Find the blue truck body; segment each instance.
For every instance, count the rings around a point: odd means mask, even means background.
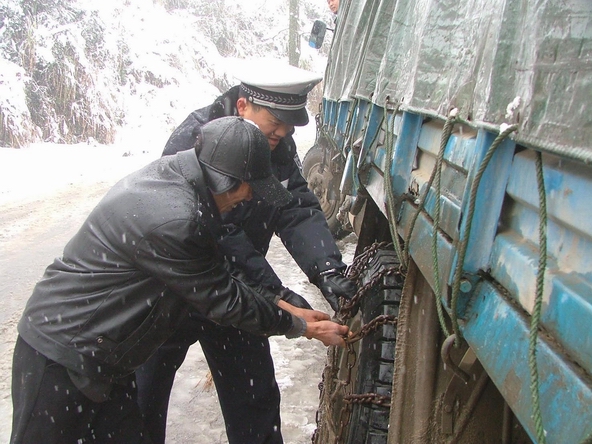
[[[363,239],[378,238],[367,225],[365,208],[372,204],[388,224],[391,238],[398,237],[413,266],[440,303],[454,330],[468,345],[532,441],[540,443],[541,426],[546,443],[579,443],[592,441],[592,7],[591,1],[464,1],[448,2],[377,0],[356,1],[342,0],[326,72],[320,122],[325,139],[326,159],[341,158],[338,176],[340,205],[347,199],[345,224]],[[397,371],[395,367],[391,423],[405,406],[397,403]],[[529,360],[534,315],[537,323],[535,362]],[[540,414],[533,407],[533,389],[539,394]],[[389,436],[389,443],[406,442],[401,436]]]

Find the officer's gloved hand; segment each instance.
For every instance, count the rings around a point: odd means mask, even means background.
[[[294,306],[300,308],[313,310],[312,306],[301,296],[288,288],[283,288],[280,292],[280,299]]]
[[[355,283],[346,277],[337,269],[321,272],[315,282],[330,305],[335,312],[339,312],[339,298],[342,297],[349,301],[355,294],[357,290]]]

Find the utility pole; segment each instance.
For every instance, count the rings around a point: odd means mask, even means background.
[[[288,59],[290,65],[298,67],[300,55],[300,45],[299,20],[299,0],[289,0],[289,23],[288,46]]]

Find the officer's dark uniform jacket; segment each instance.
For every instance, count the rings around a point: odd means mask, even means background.
[[[311,282],[314,282],[320,272],[332,269],[344,270],[345,266],[328,226],[316,196],[309,190],[306,182],[301,173],[295,143],[291,135],[282,139],[271,155],[273,173],[295,197],[288,206],[279,209],[269,205],[257,198],[241,204],[225,217],[226,233],[219,244],[229,260],[245,271],[252,280],[274,290],[281,288],[281,282],[265,258],[273,233],[277,233],[287,249]],[[167,155],[192,148],[195,142],[197,128],[210,121],[224,116],[237,115],[236,105],[239,87],[235,86],[218,98],[209,106],[193,111],[171,135],[162,154]]]
[[[36,286],[18,326],[19,334],[27,343],[47,357],[80,374],[93,378],[118,378],[129,374],[149,358],[180,324],[189,308],[216,322],[256,333],[271,334],[285,334],[298,327],[297,320],[239,280],[230,276],[217,250],[217,232],[221,225],[220,215],[206,188],[195,152],[191,150],[161,158],[116,184],[91,213],[79,231],[66,246],[62,257],[55,260],[46,270],[42,280]]]

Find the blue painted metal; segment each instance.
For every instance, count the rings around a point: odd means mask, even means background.
[[[551,292],[548,307],[542,318],[542,323],[564,347],[573,359],[583,367],[588,373],[592,373],[592,357],[590,353],[592,349],[592,330],[590,323],[592,316],[592,289],[589,283],[575,275],[561,275],[553,279]]]
[[[592,179],[585,169],[569,162],[559,162],[554,158],[547,158],[544,163],[544,174],[548,207],[547,248],[548,263],[545,282],[545,300],[542,313],[542,324],[565,349],[571,358],[592,374],[592,270],[592,216],[589,203],[589,195],[592,188]],[[514,157],[507,189],[507,211],[499,234],[494,242],[491,259],[491,275],[507,289],[512,297],[527,310],[531,310],[535,287],[539,246],[538,233],[538,197],[532,152],[524,151]]]
[[[333,101],[329,101],[323,98],[323,122],[327,129],[330,135],[334,131],[336,123],[336,119],[337,113],[338,103]]]
[[[431,247],[433,232],[432,220],[424,213],[420,213],[418,217],[410,240],[409,251],[412,258],[431,288],[435,288],[434,262]],[[446,288],[448,277],[452,272],[452,262],[456,251],[453,244],[448,237],[439,232],[438,235],[438,255],[440,282],[440,288]],[[401,219],[398,225],[400,234],[403,239],[408,239],[411,220],[416,211],[416,208],[407,201],[403,203],[401,211]],[[442,303],[446,304],[446,300],[442,300]]]
[[[353,116],[353,123],[352,128],[350,131],[352,143],[362,136],[366,124],[367,118],[367,113],[370,107],[369,102],[360,100],[358,100],[356,104]]]
[[[369,106],[368,102],[362,101],[355,101],[354,108],[351,114],[351,120],[349,132],[347,133],[349,143],[342,147],[343,156],[346,160],[346,163],[340,186],[341,192],[347,195],[356,196],[359,188],[359,181],[357,173],[358,153],[356,153],[353,147],[357,139],[363,136],[363,132],[367,122],[367,118],[366,113]],[[342,129],[344,132],[349,122],[342,122],[343,127]]]
[[[472,290],[462,293],[457,307],[461,331],[531,437],[535,439],[530,392],[530,369],[527,361],[528,327],[535,298],[539,256],[539,199],[535,169],[535,150],[543,153],[547,209],[547,256],[541,318],[542,331],[538,347],[542,416],[549,443],[573,443],[592,437],[592,173],[589,102],[590,64],[585,50],[591,41],[587,26],[592,15],[591,2],[543,2],[534,6],[526,2],[476,3],[434,2],[352,1],[346,0],[335,36],[324,89],[326,122],[336,130],[334,137],[347,160],[342,187],[354,196],[362,186],[386,216],[384,185],[391,186],[396,203],[397,226],[422,277],[435,289],[432,236],[437,236],[437,259],[445,308],[454,276],[460,241],[469,234],[462,272],[473,283]],[[467,220],[471,187],[489,147],[505,123],[517,123],[517,131],[498,147],[482,177],[477,193],[473,220]],[[445,117],[453,108],[460,118],[444,148],[440,196],[428,184],[440,147]],[[384,180],[386,163],[385,130],[395,118],[390,182]],[[412,234],[409,228],[421,196],[427,196]],[[384,123],[384,103],[397,104],[397,114]],[[351,126],[343,121],[346,107],[353,107]],[[434,231],[435,209],[440,208],[438,229]],[[362,137],[359,153],[352,142]],[[450,28],[471,31],[451,33]],[[345,96],[352,102],[337,103]]]
[[[592,205],[590,205],[590,189],[592,185],[591,167],[549,156],[545,158],[544,169],[548,211],[551,220],[557,220],[569,230],[586,239],[592,240]],[[538,195],[537,188],[532,186],[535,182],[533,153],[527,151],[518,154],[515,158],[512,166],[513,172],[507,191],[512,198],[532,208],[538,208]],[[570,262],[574,260],[581,262],[585,257],[586,261],[580,265],[580,271],[584,273],[592,273],[592,255],[585,255],[570,258]]]
[[[545,284],[547,300],[543,306],[542,325],[563,347],[572,360],[580,365],[592,374],[592,329],[590,323],[592,319],[592,287],[582,276],[575,273],[563,273],[559,271],[554,260],[550,258]],[[496,238],[492,256],[492,274],[514,300],[527,309],[531,310],[534,294],[538,253],[523,238],[507,231]]]
[[[457,309],[461,320],[461,332],[531,437],[535,439],[531,400],[529,368],[527,360],[529,313],[532,309],[538,261],[538,198],[533,151],[506,140],[498,148],[484,172],[476,197],[475,212],[462,274],[473,282],[473,291],[461,294]],[[541,326],[553,338],[549,343],[542,334],[537,348],[543,423],[548,433],[548,442],[577,442],[592,432],[592,209],[589,196],[592,192],[592,168],[546,155],[544,168],[548,207],[548,262]],[[458,242],[467,228],[467,215],[471,185],[486,153],[496,136],[488,130],[457,127],[446,144],[442,174],[441,221],[438,237],[438,263],[442,289],[452,286],[457,257]],[[395,116],[393,141],[394,147],[391,175],[391,185],[396,199],[400,198],[398,227],[400,235],[406,240],[419,197],[423,195],[440,147],[443,121],[427,121],[419,114],[407,111]],[[363,186],[386,216],[384,170],[386,164],[385,127],[393,127],[392,120],[384,121],[384,108],[365,101],[357,101],[355,107],[347,140],[363,136],[360,154],[356,156],[347,145],[342,148],[348,160],[342,183],[357,188]],[[428,192],[424,210],[418,217],[409,245],[410,254],[429,285],[435,289],[432,244],[435,197],[433,186]],[[489,275],[495,285],[479,280],[478,273]],[[444,290],[441,301],[450,313]]]
[[[476,204],[472,224],[473,228],[470,235],[463,268],[466,273],[475,273],[481,270],[488,270],[493,240],[496,233],[504,199],[506,186],[510,173],[511,165],[515,148],[515,144],[507,138],[496,150],[482,176],[476,197]],[[478,170],[482,163],[485,155],[495,139],[495,135],[482,130],[478,132],[475,145],[473,164],[468,176],[468,183],[472,185]],[[468,214],[469,197],[472,186],[467,186],[463,198],[462,214]],[[466,231],[468,221],[466,217],[462,222],[461,229],[462,234]]]
[[[370,154],[370,150],[376,147],[376,142],[381,128],[383,124],[384,114],[384,109],[376,105],[372,105],[368,121],[366,126],[361,150],[358,161],[358,170],[360,170],[366,165],[372,164],[372,155]]]
[[[445,147],[442,171],[440,203],[441,207],[440,222],[440,229],[453,239],[458,239],[458,231],[461,214],[461,201],[465,190],[467,179],[466,167],[474,163],[475,153],[475,138],[453,133],[450,137]],[[418,146],[417,168],[410,177],[410,185],[417,189],[416,193],[418,197],[425,195],[427,183],[436,163],[442,141],[443,122],[432,122],[422,126],[419,137]],[[424,207],[426,212],[433,218],[436,199],[435,191],[432,187],[428,192]]]
[[[528,365],[528,342],[529,338],[528,321],[517,307],[502,296],[500,292],[491,284],[482,281],[475,292],[467,319],[462,329],[463,335],[478,356],[480,361],[531,437],[536,443],[536,437],[532,416],[529,368]],[[537,363],[540,381],[540,394],[543,423],[548,443],[582,443],[592,430],[592,386],[589,375],[584,375],[559,351],[540,338],[537,348]]]
[[[338,106],[337,117],[335,131],[334,140],[337,146],[340,150],[344,150],[345,136],[347,129],[347,120],[349,116],[350,110],[350,102],[340,102]]]
[[[547,210],[547,256],[539,341],[537,349],[542,415],[548,443],[577,443],[592,436],[592,167],[590,160],[590,140],[583,135],[590,130],[585,91],[589,90],[588,52],[580,50],[590,41],[585,24],[590,22],[591,10],[587,2],[544,2],[536,7],[514,8],[516,2],[503,2],[506,8],[494,8],[488,26],[482,27],[485,10],[462,3],[428,2],[418,9],[414,2],[380,2],[379,10],[393,13],[373,15],[365,2],[346,1],[325,91],[325,113],[325,118],[346,161],[341,189],[354,196],[362,186],[386,217],[385,186],[391,186],[395,198],[398,228],[416,265],[432,289],[436,288],[431,237],[437,236],[437,257],[444,308],[451,314],[447,299],[453,282],[460,241],[467,232],[470,190],[483,159],[505,121],[518,123],[518,131],[498,147],[480,181],[462,273],[472,284],[472,290],[460,294],[457,307],[461,332],[532,439],[537,441],[532,415],[528,350],[529,323],[535,297],[539,255],[539,200],[535,170],[535,150],[543,152]],[[466,25],[475,24],[475,35],[511,35],[515,45],[507,46],[507,39],[493,39],[464,52],[472,43],[451,44],[464,33],[452,35],[442,49],[439,23],[453,18]],[[466,124],[457,123],[445,147],[439,196],[427,185],[440,148],[444,116],[454,107]],[[356,25],[359,18],[377,33],[361,54],[347,29],[367,29]],[[386,171],[385,129],[394,127],[392,170]],[[427,197],[412,234],[409,226],[424,193]],[[400,111],[386,119],[383,102],[397,103]],[[423,28],[426,20],[416,20],[418,11],[433,11],[429,27]],[[440,203],[439,228],[434,235],[435,203]],[[352,144],[361,137],[359,152]],[[491,28],[510,32],[491,34]],[[525,53],[524,44],[537,50]],[[336,102],[347,95],[351,102]]]
[[[391,168],[392,188],[396,196],[403,196],[407,194],[412,169],[416,158],[418,141],[423,120],[422,116],[404,112],[399,126],[395,122],[395,135],[396,137],[394,151],[394,157]]]

